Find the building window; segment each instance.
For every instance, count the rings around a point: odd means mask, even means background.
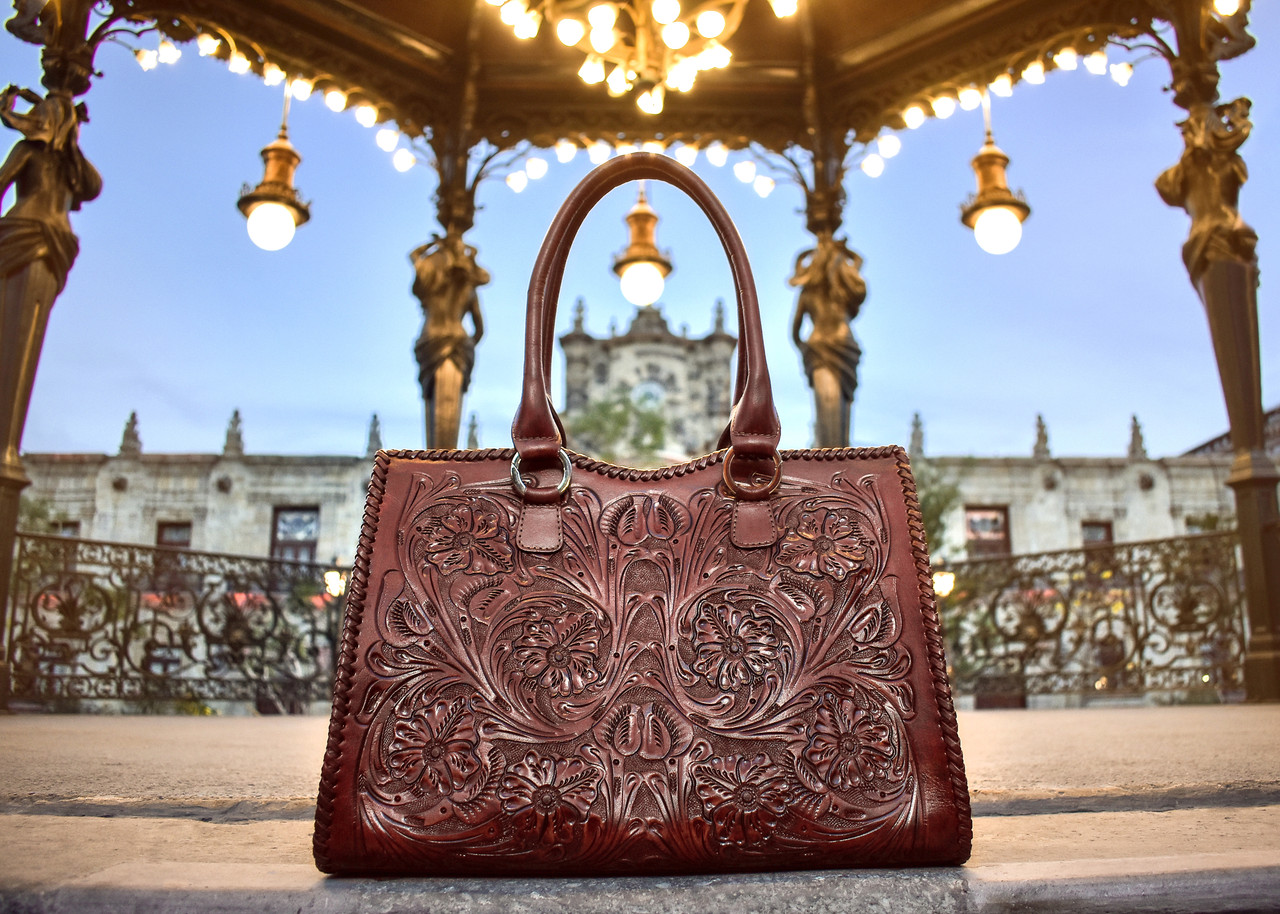
[[[965,511],[966,535],[966,543],[968,555],[973,558],[1008,555],[1011,553],[1007,506],[966,506]]]
[[[1083,546],[1087,548],[1093,546],[1108,545],[1114,543],[1112,523],[1108,521],[1084,521],[1081,526]]]
[[[319,519],[319,508],[314,506],[276,507],[274,512],[271,557],[291,561],[316,562]]]
[[[81,523],[77,520],[71,521],[56,521],[52,523],[52,531],[54,535],[70,538],[79,538],[81,534]]]
[[[192,540],[192,523],[188,522],[161,522],[157,524],[156,544],[159,546],[179,548],[190,548]]]

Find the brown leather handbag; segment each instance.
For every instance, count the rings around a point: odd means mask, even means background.
[[[390,451],[377,454],[347,605],[328,743],[318,801],[314,848],[319,869],[337,874],[498,875],[640,874],[962,863],[969,856],[972,821],[917,498],[906,455],[897,447],[778,451],[779,425],[772,398],[754,285],[740,240],[724,208],[700,179],[668,158],[640,153],[602,164],[573,191],[550,227],[534,269],[529,298],[523,395],[513,426],[514,450]],[[741,342],[735,407],[720,450],[685,464],[652,470],[627,469],[568,451],[548,391],[555,304],[570,242],[587,213],[612,187],[636,178],[661,179],[689,193],[714,222],[736,277]]]

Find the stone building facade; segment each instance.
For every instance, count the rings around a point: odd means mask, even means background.
[[[560,338],[565,360],[565,393],[563,418],[570,429],[591,405],[621,394],[630,397],[636,404],[659,410],[665,421],[665,441],[658,454],[662,462],[678,462],[712,451],[726,425],[731,407],[731,364],[737,340],[724,329],[724,303],[718,300],[714,306],[712,331],[704,337],[690,337],[686,326],[676,335],[657,306],[638,306],[626,333],[595,337],[585,330],[585,306],[580,298],[575,306],[573,328]],[[598,443],[586,439],[572,442],[576,449],[591,453],[599,450]],[[618,456],[624,464],[630,456],[623,447]]]

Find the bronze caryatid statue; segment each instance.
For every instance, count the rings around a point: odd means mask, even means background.
[[[476,289],[490,281],[490,274],[476,263],[476,248],[464,242],[460,231],[451,230],[410,252],[416,276],[411,290],[421,303],[425,318],[422,331],[415,345],[415,352],[419,365],[419,378],[426,410],[427,448],[453,448],[457,446],[461,417],[462,395],[468,388],[475,357],[475,346],[483,334],[483,323]],[[472,330],[468,332],[462,321],[470,315]]]
[[[815,447],[842,447],[850,444],[852,406],[857,383],[857,368],[861,352],[850,326],[866,297],[867,289],[860,272],[863,259],[829,231],[823,230],[818,233],[816,246],[799,254],[789,284],[800,288],[792,329],[792,336],[802,355],[804,367],[815,398]],[[806,316],[812,325],[807,340],[800,335]]]
[[[0,325],[6,329],[0,342],[0,420],[3,424],[3,453],[0,457],[0,484],[21,489],[27,481],[18,455],[39,352],[54,300],[61,291],[78,250],[78,240],[71,228],[67,213],[99,195],[102,185],[101,176],[83,156],[78,143],[80,121],[86,119],[83,105],[77,105],[71,92],[56,88],[43,97],[34,91],[10,85],[0,93],[0,122],[22,134],[0,167],[0,204],[13,187],[14,203],[0,218]],[[23,114],[14,109],[19,98],[32,106]]]

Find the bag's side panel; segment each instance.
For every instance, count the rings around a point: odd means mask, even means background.
[[[785,453],[782,482],[773,500],[777,541],[736,547],[731,536],[736,502],[722,491],[722,453],[659,471],[630,471],[576,457],[573,484],[561,505],[563,547],[549,554],[522,553],[515,537],[524,503],[510,489],[506,452],[432,452],[393,459],[370,537],[361,536],[361,597],[344,633],[344,662],[318,819],[317,858],[328,871],[439,874],[597,874],[956,863],[969,853],[968,805],[947,688],[913,486],[900,448]]]

